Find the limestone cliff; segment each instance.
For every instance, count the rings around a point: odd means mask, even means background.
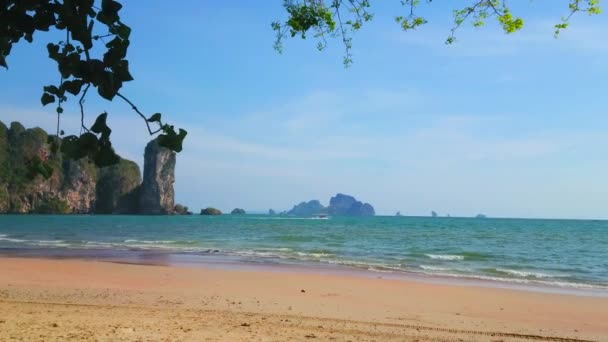
[[[175,181],[175,177],[174,173],[176,162],[176,153],[164,147],[159,146],[156,140],[152,140],[145,148],[144,161],[144,175],[140,193],[139,210],[140,214],[169,214],[173,212],[174,208],[174,190],[173,185]]]
[[[70,212],[77,213],[89,213],[94,210],[96,202],[96,182],[98,171],[90,161],[85,159],[75,161],[66,159],[63,163],[63,186],[59,197],[63,198],[70,209]]]
[[[117,165],[99,169],[89,159],[73,160],[62,160],[61,155],[51,155],[47,132],[39,128],[27,129],[15,121],[8,127],[0,121],[0,213],[89,213],[112,214],[166,214],[174,212],[174,184],[175,153],[159,146],[153,140],[146,148],[145,159],[144,182],[141,181],[141,174],[138,164],[122,158]],[[51,168],[50,178],[46,179],[32,170],[42,161]]]
[[[121,159],[118,164],[99,169],[99,175],[96,187],[96,198],[95,213],[102,214],[136,214],[139,210],[139,188],[141,181],[141,175],[139,167],[135,162],[123,159]]]

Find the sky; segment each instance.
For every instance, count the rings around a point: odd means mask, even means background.
[[[227,211],[239,206],[250,211],[285,210],[304,200],[318,199],[326,205],[332,195],[341,191],[373,204],[378,214],[429,215],[432,209],[441,215],[470,216],[482,213],[492,217],[607,218],[608,178],[608,47],[605,37],[608,32],[608,16],[577,15],[558,40],[553,38],[553,27],[567,11],[566,0],[510,1],[514,13],[525,19],[524,31],[506,36],[493,21],[481,29],[465,27],[457,33],[457,44],[445,46],[452,18],[453,2],[422,4],[419,11],[430,23],[412,32],[402,32],[392,18],[404,12],[398,1],[371,1],[375,19],[353,36],[353,66],[345,69],[342,63],[343,49],[340,40],[330,40],[326,51],[317,52],[315,40],[287,39],[282,55],[273,50],[274,34],[269,23],[285,17],[281,1],[209,1],[185,0],[169,4],[165,0],[123,1],[122,20],[133,28],[128,58],[135,81],[125,84],[123,91],[145,113],[161,112],[165,120],[189,131],[183,150],[177,157],[175,199],[195,211],[210,205]],[[56,120],[54,108],[40,106],[41,86],[57,83],[59,76],[52,61],[47,58],[46,43],[61,39],[52,34],[39,34],[34,44],[17,44],[8,60],[10,70],[0,70],[0,121],[20,121],[27,127],[39,126],[53,133]],[[142,121],[125,103],[88,96],[88,120],[92,123],[96,115],[106,110],[117,153],[142,165],[144,147],[150,139]],[[61,124],[68,135],[78,133],[79,112],[74,99],[69,100]]]

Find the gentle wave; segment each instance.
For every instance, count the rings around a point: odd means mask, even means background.
[[[426,265],[419,265],[420,268],[424,270],[433,271],[448,271],[451,269],[441,267]]]
[[[0,235],[0,241],[14,242],[16,243],[23,242],[27,242],[27,240],[17,239],[13,238],[9,238],[8,235]]]
[[[418,254],[437,261],[441,265],[406,265],[402,263],[386,263],[370,260],[357,260],[341,255],[336,251],[325,249],[295,250],[294,248],[282,247],[275,248],[267,247],[247,249],[222,249],[211,246],[202,246],[198,241],[182,240],[147,240],[127,239],[119,241],[77,241],[55,240],[32,240],[18,239],[5,234],[0,234],[0,240],[12,244],[50,248],[97,249],[126,249],[159,250],[170,252],[184,252],[202,254],[216,254],[248,258],[252,260],[259,259],[285,259],[351,267],[382,273],[415,273],[436,276],[493,281],[518,284],[539,285],[577,289],[608,290],[608,286],[591,282],[587,283],[582,280],[567,275],[546,273],[537,271],[500,268],[471,269],[459,267],[450,268],[445,265],[468,265],[464,263],[452,263],[453,261],[476,260],[489,257],[479,254],[462,252],[458,254]]]
[[[465,256],[461,255],[450,255],[430,254],[424,254],[428,257],[432,259],[443,260],[455,261],[458,260],[464,260],[465,258]]]
[[[515,270],[499,268],[496,268],[495,271],[499,273],[502,273],[519,277],[530,278],[558,278],[569,277],[566,275],[560,275],[550,274],[538,272],[529,271]]]
[[[490,276],[479,274],[470,273],[470,274],[442,272],[421,272],[428,275],[465,279],[479,280],[526,285],[539,285],[564,288],[586,290],[584,289],[593,290],[608,290],[608,286],[604,285],[575,282],[557,281],[539,280],[533,279],[511,278],[506,277]]]

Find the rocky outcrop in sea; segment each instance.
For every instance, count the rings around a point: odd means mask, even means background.
[[[338,193],[330,199],[328,208],[324,206],[317,200],[313,200],[295,205],[286,215],[293,216],[300,216],[305,217],[319,215],[344,216],[375,216],[375,210],[371,204],[359,201],[354,197],[346,194]]]
[[[143,214],[167,214],[172,213],[174,206],[174,187],[175,177],[176,153],[166,148],[159,145],[155,139],[147,144],[144,156],[144,175],[139,197],[139,212]]]

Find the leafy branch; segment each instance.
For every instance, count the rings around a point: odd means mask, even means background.
[[[60,116],[64,110],[62,104],[67,101],[69,95],[79,98],[80,116],[80,134],[65,137],[60,142],[62,151],[68,158],[78,159],[87,156],[99,166],[105,166],[118,162],[118,157],[115,153],[110,140],[111,129],[106,124],[107,113],[100,114],[91,128],[87,128],[85,124],[86,117],[85,102],[87,94],[92,86],[103,99],[111,101],[117,96],[129,104],[140,117],[144,118],[149,135],[161,133],[158,138],[159,144],[178,152],[187,133],[180,129],[178,134],[172,126],[160,123],[160,114],[157,113],[148,118],[137,109],[133,102],[120,93],[124,83],[132,81],[127,55],[130,42],[131,28],[121,21],[119,13],[123,6],[119,2],[112,0],[43,0],[33,1],[11,0],[0,0],[0,65],[8,69],[7,58],[10,54],[13,45],[23,39],[32,43],[35,32],[53,29],[66,32],[66,39],[57,43],[48,43],[47,50],[50,58],[57,63],[60,79],[59,85],[49,85],[44,87],[40,102],[45,106],[57,101],[57,137],[64,134],[60,129]],[[160,127],[153,131],[150,126],[151,122],[157,122]],[[92,51],[101,51],[100,55],[92,57]]]
[[[326,37],[339,37],[345,49],[344,58],[344,65],[348,68],[352,63],[352,33],[359,30],[363,24],[373,19],[373,15],[370,11],[370,0],[285,0],[283,6],[286,11],[287,17],[284,21],[275,21],[270,25],[276,34],[274,48],[282,54],[284,38],[300,36],[303,40],[307,38],[307,32],[314,32],[314,37],[319,40],[318,45],[319,50],[323,50],[327,45]],[[456,41],[456,31],[469,21],[474,27],[484,26],[488,18],[495,18],[501,26],[503,31],[508,34],[516,32],[523,28],[524,22],[522,18],[513,15],[505,0],[471,0],[471,5],[454,11],[454,24],[445,43],[450,45]],[[413,30],[427,23],[427,19],[417,13],[421,0],[399,0],[401,5],[406,9],[406,14],[394,16],[395,22],[405,31]],[[602,13],[599,4],[600,0],[568,0],[569,15],[563,18],[561,23],[555,25],[555,36],[559,34],[560,30],[567,28],[570,18],[578,12],[586,12],[590,15]],[[428,4],[433,0],[426,0]]]

